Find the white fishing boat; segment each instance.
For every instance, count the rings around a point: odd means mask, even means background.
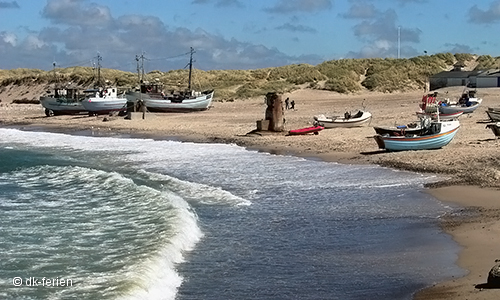
[[[454,119],[458,115],[471,113],[477,109],[481,103],[483,99],[475,97],[475,91],[464,91],[462,95],[458,101],[451,101],[448,97],[441,101],[437,99],[437,93],[429,94],[423,96],[422,101],[420,105],[421,110],[420,114],[436,115],[439,109],[439,117],[443,116],[443,120],[446,119]],[[474,96],[469,98],[469,95]],[[438,118],[435,115],[434,119]]]
[[[122,111],[126,110],[127,106],[127,99],[123,94],[118,96],[118,91],[116,87],[101,87],[99,86],[104,85],[101,81],[101,73],[100,71],[101,67],[100,62],[102,58],[99,53],[97,56],[97,76],[96,85],[93,89],[89,89],[84,91],[87,95],[82,102],[83,107],[89,112],[89,115],[108,114],[112,112],[118,111]],[[103,81],[106,83],[109,81]]]
[[[164,91],[162,83],[151,83],[142,81],[139,89],[127,92],[125,97],[130,101],[136,103],[140,103],[146,107],[148,111],[155,112],[190,112],[207,110],[210,106],[213,98],[214,90],[198,91],[191,90],[191,82],[194,50],[191,48],[190,54],[188,87],[186,91]]]
[[[103,89],[98,89],[86,90],[85,92],[92,93],[81,102],[84,108],[88,111],[90,115],[101,114],[108,114],[114,112],[125,111],[127,107],[127,98],[123,95],[118,95],[116,86]]]
[[[360,110],[352,116],[349,112],[345,112],[344,116],[327,116],[323,114],[314,116],[314,123],[322,126],[326,128],[351,127],[357,127],[365,125],[371,120],[372,116],[371,112]]]
[[[451,114],[462,111],[465,114],[471,113],[475,111],[479,107],[482,102],[482,98],[478,98],[476,95],[476,91],[465,89],[460,98],[456,101],[451,101],[450,99],[446,99],[439,103],[439,110],[440,114]]]
[[[460,103],[448,103],[444,102],[440,104],[439,108],[440,114],[451,114],[459,112],[463,112],[463,114],[468,114],[473,112],[479,107],[481,103],[480,102],[472,101],[466,101],[468,102]]]

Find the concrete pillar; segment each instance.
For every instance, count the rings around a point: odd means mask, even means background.
[[[268,93],[266,96],[266,100],[267,108],[265,114],[265,120],[269,120],[269,124],[268,131],[280,132],[284,131],[284,117],[282,100],[281,96],[276,93]]]

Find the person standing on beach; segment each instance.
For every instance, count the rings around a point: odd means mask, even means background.
[[[291,104],[290,109],[294,109],[295,105],[295,101],[293,100],[289,103]]]
[[[289,98],[286,98],[285,103],[285,109],[288,110],[289,108]]]

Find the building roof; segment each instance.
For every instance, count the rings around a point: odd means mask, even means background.
[[[459,71],[453,70],[451,71],[444,71],[430,76],[430,78],[466,78],[470,76],[473,72],[471,71]]]
[[[476,76],[479,77],[500,77],[500,70],[498,69],[490,69],[486,70],[482,70],[478,71]]]

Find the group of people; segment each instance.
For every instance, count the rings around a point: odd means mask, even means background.
[[[287,97],[285,101],[285,108],[286,110],[290,109],[294,109],[295,107],[295,102],[293,99],[290,103],[290,99]]]

